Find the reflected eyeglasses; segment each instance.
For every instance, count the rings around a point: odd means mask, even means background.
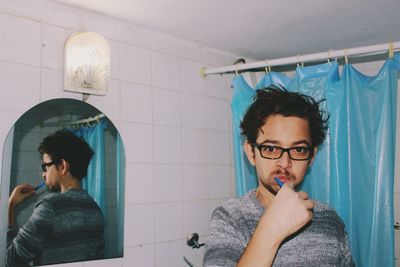
[[[261,157],[268,159],[277,159],[281,158],[284,152],[287,152],[291,160],[301,161],[305,160],[309,160],[313,155],[313,151],[311,147],[307,146],[296,146],[288,148],[284,148],[279,146],[269,145],[263,145],[255,143],[254,144],[254,145],[260,152]]]
[[[47,172],[47,167],[51,166],[52,165],[56,164],[56,162],[54,161],[52,161],[47,163],[43,163],[39,166],[41,166],[41,170],[44,172]]]

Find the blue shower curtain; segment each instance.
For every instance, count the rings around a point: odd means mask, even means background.
[[[325,143],[319,147],[315,160],[300,189],[308,192],[311,197],[328,203],[334,207],[344,221],[351,245],[352,253],[357,266],[394,266],[394,220],[393,207],[396,113],[398,72],[400,68],[400,56],[396,54],[394,59],[387,60],[378,74],[372,78],[359,72],[350,65],[345,65],[340,78],[337,62],[298,68],[293,78],[274,72],[269,73],[258,83],[256,90],[271,85],[286,87],[290,91],[297,91],[319,99],[326,98],[321,108],[330,114],[329,130]],[[233,130],[236,183],[236,194],[240,196],[257,185],[257,179],[254,171],[248,162],[242,150],[243,138],[240,134],[239,124],[247,108],[256,92],[245,81],[242,76],[236,76],[233,81],[234,91],[232,101]]]

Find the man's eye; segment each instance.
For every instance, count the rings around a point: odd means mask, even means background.
[[[265,152],[269,152],[270,153],[275,151],[277,149],[273,146],[264,146],[263,149]]]
[[[300,153],[299,154],[303,153],[307,153],[308,152],[308,148],[304,147],[295,147],[294,149],[296,153]]]

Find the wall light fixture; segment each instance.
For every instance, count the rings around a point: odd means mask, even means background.
[[[107,41],[99,34],[91,32],[78,32],[69,37],[65,45],[64,70],[64,91],[76,92],[86,94],[105,95],[109,86],[110,80],[110,49]]]

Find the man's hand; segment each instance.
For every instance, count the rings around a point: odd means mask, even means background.
[[[252,237],[238,263],[236,267],[248,266],[259,267],[271,266],[275,257],[277,251],[282,242],[289,236],[297,232],[312,219],[313,215],[312,209],[315,205],[308,197],[307,193],[303,192],[295,192],[293,189],[293,183],[289,181],[280,189],[273,200],[269,205],[261,218],[257,227]]]
[[[295,192],[293,188],[293,183],[289,181],[279,190],[274,199],[266,210],[264,216],[269,218],[268,223],[273,223],[269,227],[273,228],[273,233],[275,233],[279,240],[283,241],[287,237],[299,230],[311,220],[313,216],[312,210],[315,204],[308,197],[307,193],[302,191],[300,192]]]
[[[13,191],[9,198],[9,208],[13,208],[17,205],[24,201],[28,198],[32,196],[35,192],[34,187],[29,184],[22,184],[17,186],[16,186]]]

